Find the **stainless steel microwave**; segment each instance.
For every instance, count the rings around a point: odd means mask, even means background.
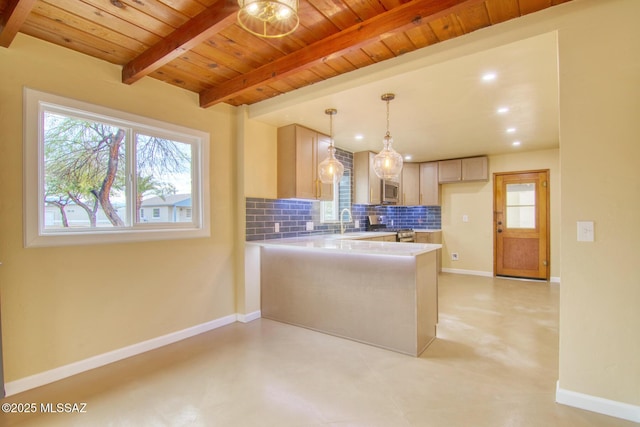
[[[381,199],[383,204],[397,204],[399,201],[400,185],[398,182],[386,180],[381,181]]]

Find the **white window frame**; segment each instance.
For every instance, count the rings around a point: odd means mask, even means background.
[[[24,212],[24,247],[58,246],[176,239],[210,237],[209,164],[209,134],[204,132],[108,108],[31,89],[24,88],[24,178],[25,182],[23,198]],[[132,216],[131,224],[125,227],[111,228],[88,228],[68,230],[45,230],[44,223],[45,216],[44,201],[44,157],[43,118],[45,109],[49,108],[99,120],[104,120],[130,128],[134,128],[149,135],[160,135],[165,138],[190,144],[192,148],[192,221],[181,223],[136,223]],[[134,206],[129,206],[129,215],[133,213]]]

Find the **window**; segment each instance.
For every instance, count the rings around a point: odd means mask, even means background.
[[[340,222],[339,216],[343,209],[351,209],[351,181],[350,170],[345,169],[342,178],[337,184],[333,186],[333,200],[329,201],[321,201],[320,203],[321,223],[333,223]]]
[[[199,237],[209,236],[208,167],[208,134],[174,125],[32,90],[25,88],[25,167],[26,173],[25,198],[26,219],[25,246],[40,246]],[[187,220],[171,213],[186,207],[194,212]],[[144,208],[151,209],[152,221],[144,216]]]
[[[531,229],[536,229],[535,207],[536,199],[536,192],[535,183],[520,183],[518,184],[507,184],[506,193],[507,191],[506,210],[506,224],[507,228]]]

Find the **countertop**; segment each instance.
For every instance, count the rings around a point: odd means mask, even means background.
[[[352,232],[354,233],[336,234],[325,234],[301,237],[265,240],[257,241],[248,241],[247,244],[262,246],[281,247],[288,247],[303,250],[328,251],[333,251],[379,255],[404,256],[415,256],[424,253],[434,251],[443,247],[439,244],[431,244],[359,240],[369,238],[393,235],[397,234],[394,232]]]

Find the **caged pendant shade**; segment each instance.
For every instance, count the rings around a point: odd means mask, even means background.
[[[318,166],[318,173],[320,181],[325,184],[337,184],[343,176],[344,170],[344,166],[335,157],[335,149],[333,139],[333,127],[332,123],[333,119],[333,115],[337,114],[337,109],[326,109],[324,113],[330,116],[330,143],[328,149],[328,157],[323,160]]]
[[[240,7],[237,16],[237,20],[240,26],[252,34],[260,37],[269,38],[277,38],[285,36],[292,33],[299,26],[299,18],[297,13],[298,7],[298,0],[237,0]]]
[[[389,102],[395,98],[395,95],[391,93],[381,95],[381,99],[386,102],[387,112],[387,130],[383,140],[383,148],[374,158],[374,162],[373,166],[375,172],[378,177],[384,180],[396,180],[399,176],[402,170],[403,162],[402,156],[394,150],[392,146],[393,140],[389,131]]]

